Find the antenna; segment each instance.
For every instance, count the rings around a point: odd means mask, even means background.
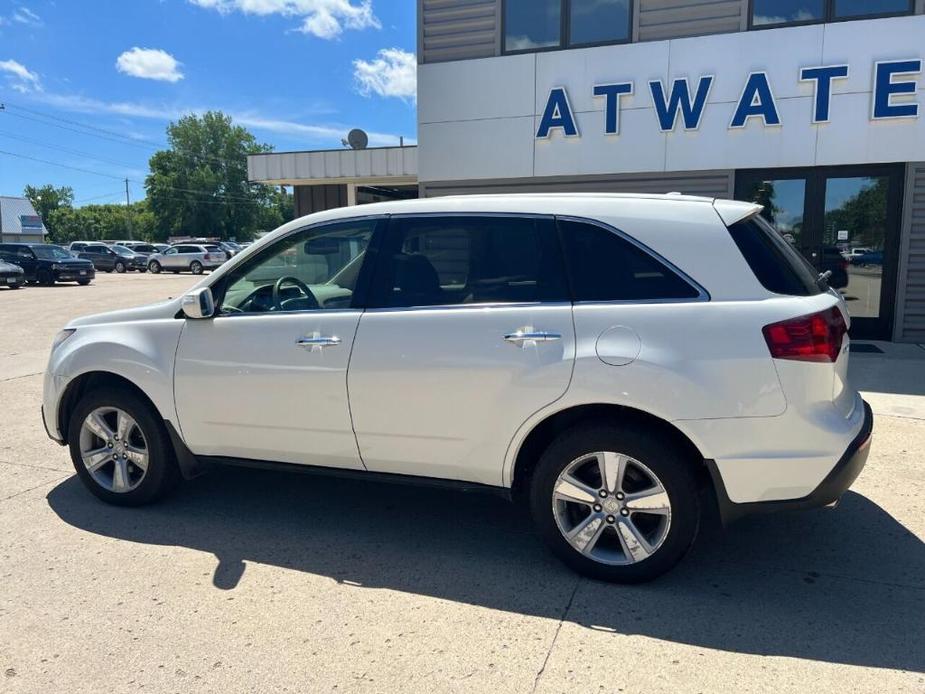
[[[360,129],[352,129],[347,136],[347,143],[352,149],[357,150],[367,149],[369,141],[367,133]]]

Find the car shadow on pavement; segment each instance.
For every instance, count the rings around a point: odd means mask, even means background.
[[[350,585],[389,589],[555,620],[564,619],[590,629],[621,634],[636,634],[710,649],[925,672],[925,544],[882,509],[861,495],[848,492],[839,508],[747,519],[727,530],[706,526],[690,556],[668,575],[644,586],[619,586],[578,579],[546,552],[521,510],[493,496],[310,476],[231,469],[198,478],[162,504],[133,510],[107,506],[93,498],[74,477],[59,484],[46,497],[51,508],[67,524],[98,535],[157,546],[181,546],[212,553],[218,561],[213,580],[216,589],[233,590],[246,576],[247,561],[322,575]]]

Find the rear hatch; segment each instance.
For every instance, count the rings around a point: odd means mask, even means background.
[[[831,404],[841,416],[849,418],[857,405],[856,393],[848,384],[849,338],[850,317],[843,296],[829,286],[812,265],[772,226],[757,212],[728,226],[729,232],[759,282],[777,297],[772,301],[779,307],[779,317],[764,326],[763,333],[789,405],[802,409]]]

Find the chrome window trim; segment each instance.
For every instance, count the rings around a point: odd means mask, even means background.
[[[623,305],[679,303],[698,303],[711,301],[711,297],[708,291],[699,283],[673,263],[629,234],[600,220],[568,215],[556,215],[556,220],[588,224],[598,227],[615,235],[619,238],[629,243],[657,262],[665,266],[698,292],[698,296],[689,298],[664,299],[609,300],[573,301],[574,305],[586,305],[593,304],[600,305],[619,304]]]

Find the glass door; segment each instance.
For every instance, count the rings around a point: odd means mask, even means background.
[[[737,176],[736,198],[761,203],[765,208],[763,214],[787,240],[795,245],[820,273],[829,272],[829,285],[844,295],[852,317],[851,336],[869,339],[891,339],[898,259],[898,246],[902,200],[903,165],[859,167],[834,167],[811,169],[777,169],[739,172]]]

